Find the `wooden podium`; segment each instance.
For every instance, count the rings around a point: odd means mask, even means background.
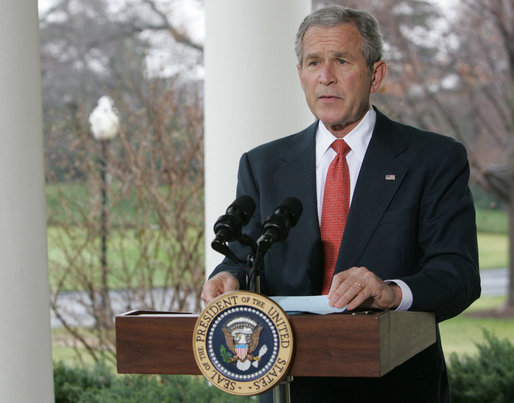
[[[305,314],[288,316],[294,333],[295,347],[294,359],[289,375],[295,376],[368,377],[380,377],[437,341],[434,315],[430,313],[385,311],[387,312],[320,315]],[[201,374],[195,362],[192,346],[192,334],[198,315],[192,314],[140,311],[133,311],[116,317],[117,368],[119,373],[160,374],[185,374],[196,375]]]

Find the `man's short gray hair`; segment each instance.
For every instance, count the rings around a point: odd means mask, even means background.
[[[382,59],[383,51],[383,39],[379,24],[376,18],[368,12],[332,5],[317,10],[308,15],[303,21],[300,26],[296,36],[295,47],[298,63],[302,66],[303,52],[303,38],[307,30],[313,26],[325,28],[329,28],[348,23],[354,24],[360,33],[363,39],[361,49],[366,61],[367,65],[371,69],[374,63]]]

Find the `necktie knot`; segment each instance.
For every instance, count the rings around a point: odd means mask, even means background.
[[[339,139],[334,141],[331,145],[331,147],[335,150],[337,154],[342,154],[344,157],[351,149],[346,142],[342,139]]]

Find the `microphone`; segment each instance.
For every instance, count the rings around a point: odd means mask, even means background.
[[[263,223],[263,233],[257,241],[258,247],[262,253],[266,252],[274,242],[282,241],[286,239],[290,229],[295,226],[303,210],[302,204],[297,198],[289,197],[284,200]]]
[[[215,238],[212,243],[212,246],[222,244],[238,239],[241,235],[242,227],[246,225],[249,221],[254,212],[256,205],[254,201],[250,196],[242,195],[235,200],[226,210],[226,214],[219,217],[214,226]]]

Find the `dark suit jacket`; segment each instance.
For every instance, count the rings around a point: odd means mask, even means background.
[[[438,321],[457,315],[472,303],[480,294],[474,206],[468,186],[469,166],[464,147],[453,139],[394,122],[377,111],[377,121],[358,178],[335,270],[336,273],[355,266],[364,266],[383,279],[402,279],[411,288],[413,295],[412,310],[434,312]],[[303,214],[285,241],[274,245],[263,262],[262,293],[269,295],[311,295],[320,293],[323,267],[323,257],[317,211],[315,166],[315,142],[317,122],[301,132],[260,146],[242,156],[239,167],[237,195],[247,194],[256,201],[257,207],[253,218],[244,230],[255,239],[262,233],[260,224],[285,197],[296,197],[303,203]],[[394,374],[406,392],[405,401],[414,401],[412,393],[417,392],[422,401],[438,401],[428,397],[449,393],[445,384],[444,359],[439,342],[391,373],[386,385],[395,385]],[[358,380],[336,380],[333,387],[327,386],[328,393],[347,393]],[[245,273],[226,259],[214,272],[229,270],[245,286]],[[250,252],[235,243],[232,247],[242,258]],[[425,386],[416,380],[400,379],[408,376],[419,376],[421,367]],[[352,382],[342,391],[341,382]],[[366,395],[361,394],[357,401],[366,401]],[[397,394],[394,401],[403,401]]]

